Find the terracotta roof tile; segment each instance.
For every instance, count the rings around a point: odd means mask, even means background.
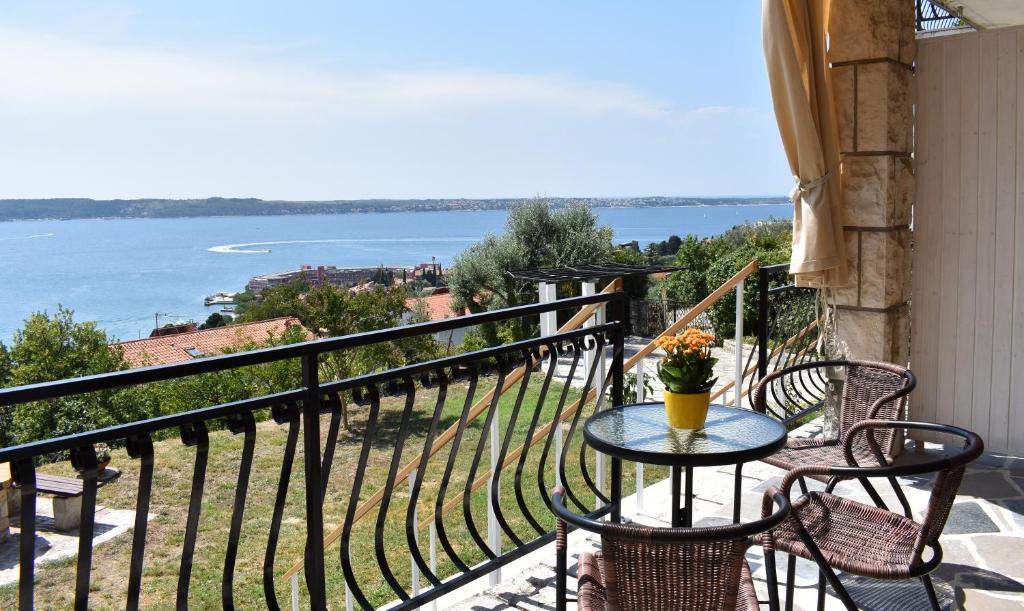
[[[411,310],[415,309],[417,301],[422,300],[425,304],[431,321],[441,320],[465,314],[454,311],[452,304],[452,295],[447,292],[439,292],[432,295],[421,298],[410,298],[406,300],[406,307]]]
[[[122,348],[125,360],[133,367],[165,364],[189,360],[206,356],[218,355],[229,349],[236,349],[252,343],[264,343],[273,338],[278,338],[288,329],[295,326],[302,328],[298,319],[293,317],[282,317],[253,323],[246,323],[167,336],[147,338],[113,344]],[[307,339],[312,339],[312,335],[303,328],[303,332]]]

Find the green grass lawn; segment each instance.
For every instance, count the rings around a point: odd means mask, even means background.
[[[172,608],[174,604],[195,451],[174,438],[155,443],[155,474],[142,589],[142,606],[149,608]],[[205,493],[191,581],[190,605],[196,608],[220,607],[224,557],[243,439],[224,430],[212,432]],[[286,428],[269,421],[257,424],[255,457],[249,486],[233,588],[235,604],[240,608],[263,608],[263,560],[286,439]],[[366,422],[367,407],[351,408],[351,430],[341,432],[324,507],[325,533],[340,523],[347,508]],[[281,575],[302,555],[305,538],[302,453],[300,436],[275,563],[277,599],[287,607],[289,584]],[[99,608],[124,607],[131,549],[130,533],[95,548],[90,606]],[[384,579],[373,551],[377,509],[371,511],[355,526],[351,554],[360,586],[375,607],[396,598]],[[364,500],[385,484],[405,401],[403,397],[383,399],[378,427],[360,496]],[[404,525],[409,499],[408,483],[397,483],[383,531],[387,563],[404,585],[410,582],[410,565]],[[36,605],[47,608],[67,608],[73,601],[75,560],[36,567]],[[134,509],[139,466],[120,450],[115,451],[112,464],[123,472],[119,480],[100,488],[99,504],[112,508]],[[437,398],[436,390],[418,389],[410,435],[401,456],[401,466],[420,454]],[[485,558],[470,537],[460,505],[444,516],[448,535],[459,555],[470,565]],[[545,528],[553,528],[553,520],[539,493],[536,478],[542,441],[529,452],[523,487],[528,506]],[[446,499],[452,498],[464,488],[483,423],[483,414],[465,434]],[[428,464],[417,509],[420,521],[431,514],[449,452],[447,447],[435,455]],[[504,472],[500,503],[514,531],[526,542],[536,536],[516,504],[512,481],[514,465]],[[528,387],[510,448],[522,444],[538,399],[543,376],[535,372]],[[328,599],[336,609],[344,599],[344,585],[337,542],[326,553]],[[450,386],[440,429],[458,421],[468,389],[464,382]],[[472,516],[486,539],[486,486],[472,496]],[[540,424],[551,420],[563,387],[553,382],[542,408]],[[518,384],[501,399],[502,434],[507,431]],[[581,493],[586,487],[579,473],[578,451],[570,452],[569,481]],[[17,603],[16,587],[0,588],[0,608]],[[438,545],[439,572],[442,577],[455,573],[455,568]],[[623,490],[632,491],[634,469],[624,468]],[[552,456],[548,456],[545,489],[554,485]],[[478,399],[493,385],[493,378],[481,380],[475,395]],[[645,477],[650,483],[664,477],[663,470],[647,468]],[[421,553],[428,558],[428,530],[419,532]],[[66,464],[44,466],[43,471],[70,474]],[[488,469],[489,446],[485,446],[478,476]],[[579,396],[578,389],[570,389],[567,405]],[[576,432],[573,450],[577,449],[581,433]],[[326,437],[327,416],[321,425]]]

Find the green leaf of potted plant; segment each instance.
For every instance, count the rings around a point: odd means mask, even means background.
[[[718,360],[712,356],[711,350],[715,340],[714,334],[691,328],[676,336],[663,336],[658,338],[657,345],[667,353],[658,364],[658,374],[665,387],[665,407],[669,425],[675,428],[698,429],[704,426],[710,401],[710,392],[718,378],[714,376],[714,367]]]

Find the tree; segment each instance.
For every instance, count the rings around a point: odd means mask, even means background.
[[[214,312],[197,328],[202,329],[209,329],[223,327],[229,325],[233,319],[230,315],[224,315],[219,312]]]
[[[108,345],[108,336],[92,322],[76,323],[71,310],[60,306],[51,318],[45,311],[32,314],[21,329],[15,332],[8,358],[10,363],[9,384],[16,386],[110,372],[128,368],[120,350]],[[101,391],[18,405],[11,412],[11,435],[16,443],[25,443],[36,440],[70,434],[139,419],[140,411],[135,403],[129,400],[125,391]]]
[[[766,221],[736,226],[719,236],[703,239],[690,235],[683,237],[676,256],[676,265],[683,269],[669,275],[665,282],[669,297],[688,306],[696,304],[751,261],[756,260],[762,265],[788,262],[790,257],[791,241],[791,224],[788,220],[773,219]],[[735,328],[735,303],[726,297],[711,308],[710,317],[716,333],[720,339],[733,333]],[[744,327],[749,331],[753,331],[757,318],[757,282],[746,282],[744,298]]]
[[[310,288],[301,281],[287,285],[263,290],[260,299],[250,304],[238,317],[239,322],[250,322],[283,316],[296,316],[306,328],[323,337],[335,337],[399,326],[405,311],[405,290],[401,287],[375,287],[370,290],[356,293],[329,285]],[[436,343],[430,336],[411,338],[395,342],[383,342],[351,348],[339,353],[324,354],[321,359],[321,377],[324,381],[343,379],[366,373],[395,367],[432,358],[439,352]],[[347,407],[343,399],[343,416],[347,425]]]
[[[623,290],[628,294],[631,299],[646,299],[650,284],[650,280],[647,274],[628,276],[624,279],[623,286]],[[618,248],[613,250],[611,260],[616,263],[631,265],[645,265],[647,261],[645,255],[637,251],[630,248]]]
[[[310,286],[303,275],[291,282],[280,286],[265,289],[257,296],[245,293],[246,297],[240,300],[236,297],[236,312],[235,320],[239,322],[249,322],[266,320],[283,316],[297,316],[302,296],[310,290]],[[309,328],[315,332],[315,328]]]
[[[3,342],[0,342],[0,387],[3,387],[7,385],[11,374],[11,370],[13,363],[9,349],[5,346]]]
[[[536,286],[511,278],[509,272],[545,267],[572,266],[609,261],[612,255],[612,229],[598,225],[598,218],[585,203],[573,203],[555,212],[546,201],[536,199],[513,207],[510,211],[503,235],[489,234],[480,242],[471,246],[457,256],[448,274],[448,285],[453,296],[453,306],[458,309],[467,308],[473,313],[522,305],[536,301]],[[525,320],[510,321],[500,329],[491,324],[481,330],[490,344],[498,343],[500,336],[515,341],[530,336],[533,329],[531,322]]]

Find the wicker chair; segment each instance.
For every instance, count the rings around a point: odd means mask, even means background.
[[[764,546],[770,596],[778,596],[774,551],[779,550],[789,554],[786,609],[792,608],[793,578],[796,556],[817,562],[820,570],[818,601],[819,610],[823,607],[825,580],[848,609],[857,608],[832,568],[865,577],[892,580],[918,577],[923,583],[933,609],[940,608],[929,574],[941,563],[942,551],[938,541],[956,496],[967,465],[983,452],[983,442],[976,434],[954,426],[930,423],[868,420],[851,426],[844,449],[846,461],[856,466],[854,439],[862,432],[868,444],[877,446],[874,430],[914,429],[945,433],[964,439],[963,449],[953,455],[916,464],[872,467],[810,465],[799,467],[787,473],[778,490],[771,488],[766,492],[766,498],[779,492],[788,499],[794,482],[804,475],[831,478],[826,492],[810,492],[792,503],[792,515],[778,527],[756,538]],[[928,505],[920,522],[884,509],[834,495],[831,491],[838,481],[853,478],[906,476],[936,473]],[[763,509],[764,516],[771,512],[771,504],[766,502]],[[933,551],[926,561],[924,552],[926,546]]]
[[[841,390],[842,396],[838,439],[790,439],[783,448],[763,461],[786,470],[809,464],[828,465],[846,464],[844,449],[852,427],[863,420],[899,420],[904,416],[907,398],[916,385],[916,379],[910,369],[887,363],[848,360],[807,362],[775,371],[761,380],[753,392],[753,410],[791,422],[824,406],[829,383],[827,371],[831,369],[845,369],[845,382]],[[894,429],[873,434],[878,444],[874,449],[863,438],[852,444],[854,455],[861,465],[871,464],[882,466],[892,463],[897,438]],[[906,516],[912,516],[909,504],[894,477],[889,479]],[[861,482],[877,506],[888,509],[869,480],[862,477]],[[803,493],[808,491],[802,477],[798,482]],[[822,481],[826,479],[814,474],[807,476]]]
[[[557,556],[557,610],[566,609],[567,535],[570,526],[601,534],[602,552],[596,556],[584,553],[579,557],[577,603],[579,611],[636,611],[676,609],[694,611],[713,611],[758,610],[758,600],[744,554],[752,542],[751,536],[782,524],[791,509],[783,494],[773,494],[779,508],[757,522],[705,528],[660,528],[602,522],[576,515],[564,506],[564,490],[559,487],[553,491],[552,506],[557,518],[556,538]]]

